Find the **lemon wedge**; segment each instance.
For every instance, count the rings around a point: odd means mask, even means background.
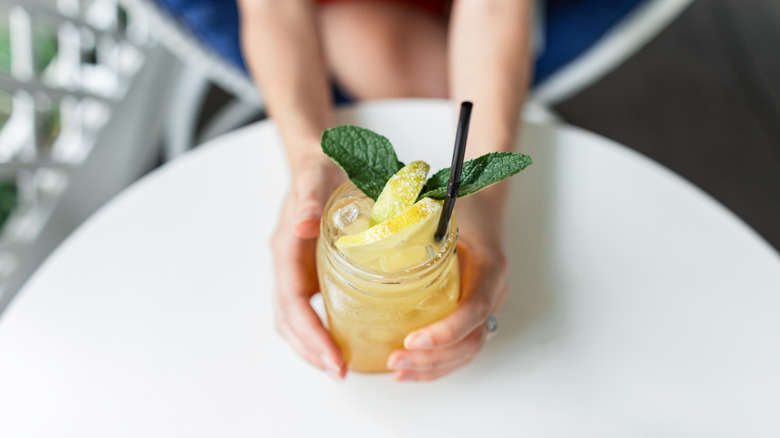
[[[340,237],[335,243],[338,249],[354,261],[365,266],[374,267],[378,263],[378,259],[402,243],[407,244],[413,244],[417,243],[426,244],[431,240],[442,209],[443,202],[429,198],[423,198],[409,208],[385,221],[357,234]]]
[[[370,218],[370,226],[382,223],[406,210],[414,204],[417,199],[427,180],[427,175],[430,169],[429,165],[422,161],[416,161],[407,165],[401,169],[389,179],[375,203]]]

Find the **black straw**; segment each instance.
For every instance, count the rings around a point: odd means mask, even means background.
[[[473,106],[471,102],[466,101],[461,104],[460,113],[453,153],[450,175],[442,212],[434,237],[436,241],[441,240],[446,233],[459,189],[469,127],[471,114]]]

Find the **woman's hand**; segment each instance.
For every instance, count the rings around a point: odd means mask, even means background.
[[[313,365],[328,372],[339,380],[347,373],[341,351],[331,337],[310,305],[310,299],[319,289],[315,258],[315,252],[320,220],[326,202],[331,194],[344,180],[344,174],[326,157],[320,154],[292,163],[293,183],[284,203],[278,225],[271,240],[275,274],[274,308],[276,328],[297,353]]]
[[[484,324],[491,314],[497,311],[508,295],[507,268],[502,239],[502,222],[506,187],[498,186],[460,200],[456,204],[460,233],[457,251],[461,273],[461,299],[453,313],[440,321],[411,333],[404,340],[405,349],[392,352],[387,365],[393,370],[396,380],[414,380],[425,381],[440,378],[471,361],[481,349],[487,339],[488,331]]]

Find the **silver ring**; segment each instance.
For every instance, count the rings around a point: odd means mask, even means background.
[[[484,326],[487,331],[486,339],[489,340],[495,335],[498,330],[499,326],[497,318],[491,314],[487,320],[485,321]]]

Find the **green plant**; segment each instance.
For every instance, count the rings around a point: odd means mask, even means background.
[[[16,184],[11,182],[0,182],[0,230],[2,230],[7,220],[18,205],[18,190]]]
[[[58,46],[55,32],[46,26],[38,25],[34,25],[32,31],[35,60],[34,58],[35,68],[39,71],[44,70],[57,54]],[[6,73],[10,73],[11,67],[11,55],[10,30],[7,24],[7,17],[0,17],[0,71]]]

